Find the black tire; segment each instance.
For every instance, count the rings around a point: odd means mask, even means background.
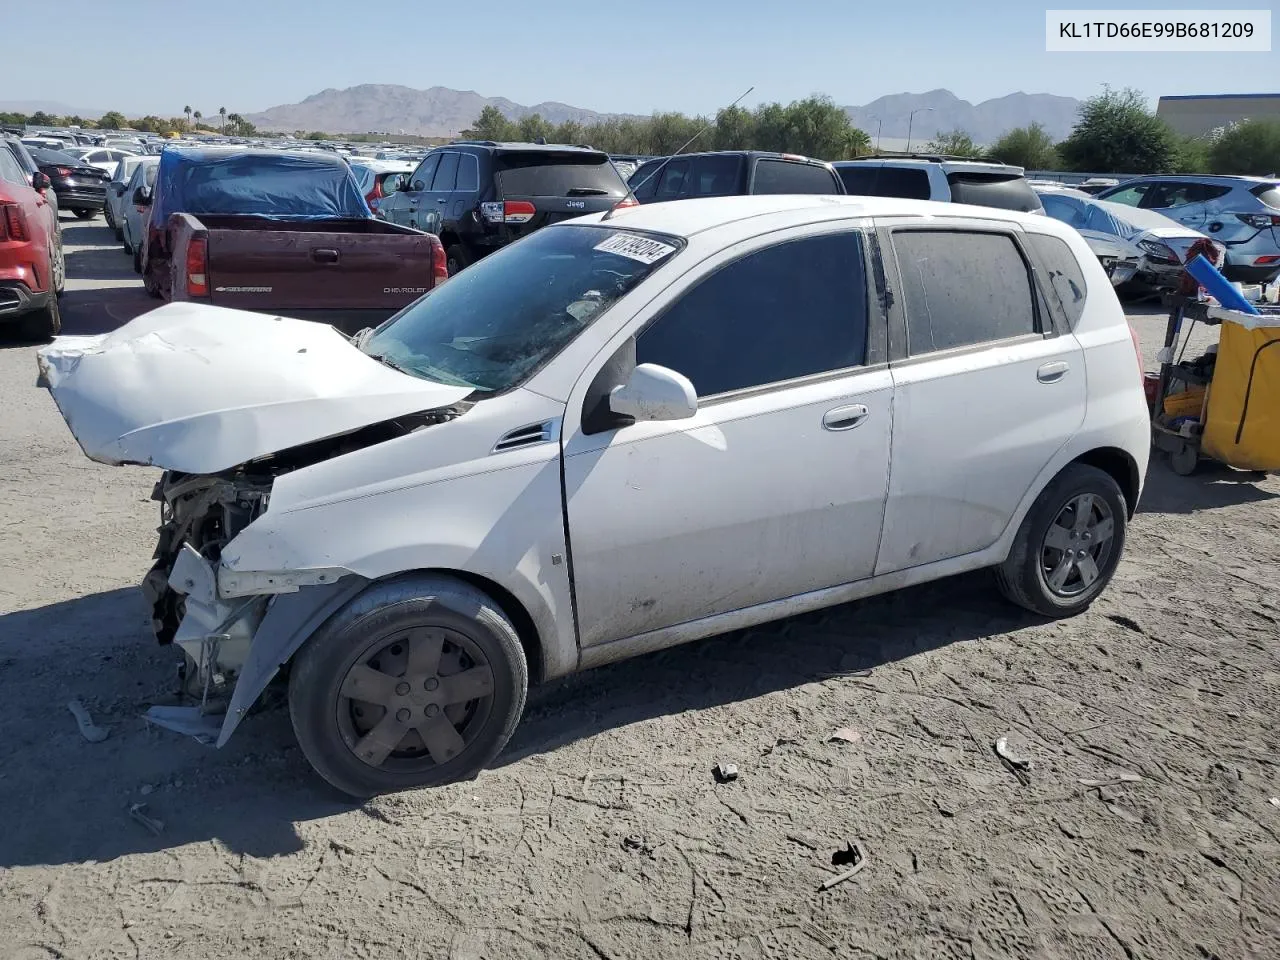
[[[127,248],[132,255],[133,259],[133,266],[135,273],[140,274],[142,273],[141,251],[136,248]]]
[[[116,226],[114,218],[112,214],[110,205],[109,204],[103,208],[104,218],[108,227],[116,230]]]
[[[73,212],[77,219],[84,220],[89,220],[94,218],[98,215],[98,210],[88,209],[76,209]]]
[[[1007,600],[1050,619],[1074,616],[1088,608],[1110,581],[1122,555],[1126,537],[1128,508],[1117,482],[1107,473],[1089,465],[1074,463],[1065,468],[1041,493],[1023,521],[1007,559],[996,569],[997,583]],[[1073,508],[1085,494],[1094,498],[1089,508],[1090,517],[1080,527],[1075,521],[1083,511]],[[1065,569],[1067,577],[1059,590],[1050,584]],[[1111,531],[1104,550],[1101,533],[1109,518]],[[1072,553],[1086,553],[1089,565],[1072,558]],[[1050,545],[1050,537],[1056,544],[1069,536],[1064,549]],[[1065,517],[1073,521],[1070,527],[1057,522]],[[1091,525],[1093,518],[1099,518],[1097,525]]]
[[[58,335],[61,329],[60,307],[57,296],[53,294],[44,308],[22,315],[19,324],[19,335],[25,342],[43,343]]]
[[[465,248],[459,242],[446,247],[447,270],[449,277],[453,276],[470,265],[472,261]]]
[[[119,225],[113,225],[113,232],[116,240],[122,242],[124,237],[123,230]]]
[[[515,629],[491,598],[467,583],[441,575],[411,575],[371,586],[326,622],[295,656],[289,679],[289,712],[300,748],[317,772],[338,790],[357,798],[474,778],[507,744],[524,710],[528,683],[527,663]],[[480,681],[487,692],[467,701],[446,701],[443,683],[464,672],[482,672],[487,665],[491,675]],[[372,689],[349,675],[354,671],[368,678],[368,671],[399,683],[383,689],[386,700],[360,699],[350,695],[351,689]],[[382,754],[374,765],[356,752],[367,746]],[[424,657],[421,690],[412,657]],[[416,645],[437,639],[433,664],[430,650]],[[375,730],[385,730],[384,740],[369,740]],[[435,691],[444,707],[431,703],[432,695],[423,691]],[[451,730],[441,743],[440,728]],[[426,733],[432,734],[435,745],[428,745]]]
[[[60,228],[54,238],[53,260],[51,264],[52,279],[55,296],[61,297],[65,289],[66,274],[65,255]]]

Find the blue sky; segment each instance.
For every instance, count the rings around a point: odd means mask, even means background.
[[[1083,97],[1100,91],[1103,84],[1138,87],[1148,95],[1271,91],[1280,86],[1280,54],[1051,54],[1044,52],[1044,10],[1071,6],[1059,0],[1044,5],[922,0],[863,3],[827,0],[577,0],[472,0],[468,2],[356,2],[352,0],[114,0],[61,0],[55,6],[22,0],[3,0],[5,34],[25,41],[6,45],[0,101],[53,100],[67,105],[176,115],[186,103],[211,115],[221,106],[243,114],[299,99],[326,88],[378,82],[468,89],[526,104],[555,100],[602,111],[646,113],[658,108],[711,113],[754,84],[752,102],[793,100],[820,91],[842,104],[863,104],[885,94],[947,88],[973,102],[1021,90]],[[1169,5],[1130,2],[1122,8],[1169,9]],[[1265,9],[1269,3],[1231,4]]]

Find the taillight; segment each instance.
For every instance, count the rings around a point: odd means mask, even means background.
[[[367,203],[372,206],[374,201],[382,199],[384,196],[382,189],[382,182],[380,178],[375,178],[373,188],[365,197]]]
[[[1139,335],[1137,331],[1132,324],[1128,324],[1131,337],[1137,361],[1140,380],[1144,376],[1145,372],[1144,367],[1144,363]]]
[[[61,177],[69,177],[73,174],[73,170],[69,168],[59,166],[55,168],[56,174]]]
[[[3,207],[3,217],[0,221],[0,239],[6,239],[14,241],[29,241],[31,236],[27,226],[24,212],[20,206],[6,203]]]
[[[504,202],[487,202],[481,204],[481,214],[484,219],[490,222],[525,223],[532,219],[536,212],[535,205],[527,201],[506,201]]]
[[[193,296],[208,296],[209,292],[207,273],[207,240],[203,238],[193,238],[188,242],[186,257],[187,293]]]
[[[1265,256],[1259,257],[1253,262],[1255,266],[1271,265],[1280,261],[1280,256],[1272,255]]]
[[[1244,213],[1237,213],[1236,217],[1245,223],[1253,227],[1261,229],[1273,226],[1280,226],[1280,216],[1266,214]]]
[[[438,287],[449,279],[446,251],[438,237],[432,236],[432,260],[433,286]]]

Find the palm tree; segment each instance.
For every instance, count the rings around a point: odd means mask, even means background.
[[[185,105],[183,111],[187,118],[187,123],[189,128],[193,111],[190,105]]]
[[[227,109],[223,106],[219,108],[220,124],[220,132],[224,132],[227,115]]]
[[[199,126],[199,122],[202,118],[202,113],[198,110],[194,111],[194,116],[196,123],[197,127]]]

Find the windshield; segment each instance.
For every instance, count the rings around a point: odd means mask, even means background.
[[[498,251],[458,274],[387,322],[362,345],[364,352],[417,377],[499,393],[520,384],[576,337],[618,300],[677,253],[683,241],[672,237],[647,235],[603,226],[550,226]]]

